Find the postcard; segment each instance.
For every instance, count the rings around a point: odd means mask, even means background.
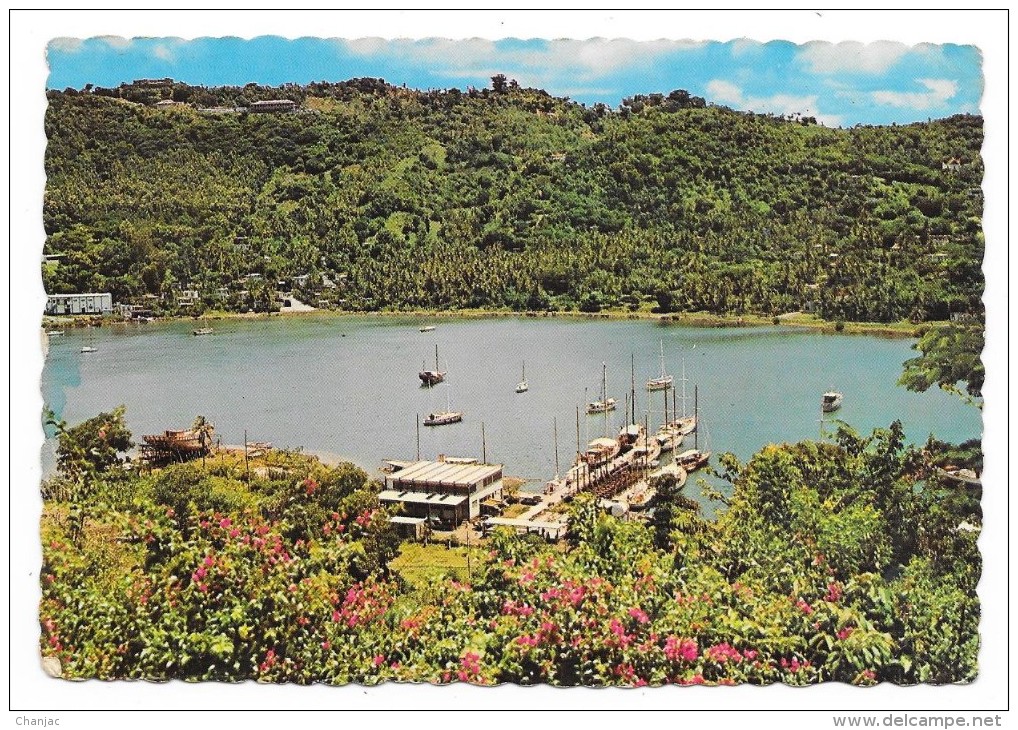
[[[702,38],[380,36],[319,30],[307,35],[56,34],[45,41],[45,179],[38,250],[45,309],[37,313],[41,394],[43,431],[38,508],[38,661],[55,693],[79,680],[247,683],[246,694],[268,685],[437,689],[498,693],[496,687],[627,688],[676,703],[686,687],[867,688],[984,684],[983,520],[986,291],[984,52],[976,43]]]

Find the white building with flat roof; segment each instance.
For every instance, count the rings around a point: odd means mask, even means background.
[[[297,107],[297,102],[287,99],[273,99],[253,102],[248,108],[249,112],[262,113],[273,113],[294,111]]]
[[[80,294],[56,294],[48,295],[45,313],[49,315],[69,315],[92,314],[102,315],[111,314],[113,310],[112,293],[82,293]]]
[[[441,460],[437,461],[414,461],[386,476],[385,486],[378,496],[382,504],[403,504],[406,516],[430,518],[453,524],[477,517],[481,514],[481,503],[490,498],[501,499],[503,487],[503,465],[468,463]]]

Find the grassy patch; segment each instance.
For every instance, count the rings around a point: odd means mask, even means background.
[[[427,545],[416,543],[404,543],[398,556],[390,562],[389,567],[415,587],[424,588],[437,582],[443,577],[448,576],[460,581],[468,581],[468,553],[470,557],[470,567],[475,571],[483,559],[481,552],[474,548],[458,547],[448,548],[443,544],[437,544],[433,542]]]
[[[521,504],[514,504],[507,507],[503,512],[502,517],[509,518],[515,518],[519,517],[527,511],[531,507]]]

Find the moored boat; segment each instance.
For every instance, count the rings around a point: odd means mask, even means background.
[[[607,400],[590,402],[587,406],[587,414],[597,414],[615,410],[617,402],[615,398],[607,398]]]
[[[463,412],[447,411],[431,413],[424,419],[423,424],[426,426],[437,426],[455,423],[462,421],[463,416]]]
[[[681,436],[685,436],[695,431],[697,426],[697,417],[694,415],[677,418],[668,425],[676,431]]]
[[[524,362],[522,377],[521,381],[517,384],[515,392],[520,393],[526,392],[529,388],[528,382],[526,378],[525,371],[525,364]]]
[[[605,413],[615,410],[617,402],[616,398],[607,397],[606,376],[606,364],[602,363],[603,371],[601,399],[587,404],[586,409],[586,414],[592,414]]]
[[[675,464],[679,466],[688,473],[699,469],[707,465],[712,452],[707,451],[703,451],[694,448],[683,452],[675,456]]]
[[[828,391],[822,395],[821,403],[822,411],[826,413],[835,411],[842,406],[843,394],[836,391]]]
[[[595,439],[588,444],[587,450],[580,455],[580,461],[590,467],[595,467],[603,465],[611,461],[619,453],[620,445],[617,440],[605,437]]]
[[[210,327],[204,327],[193,330],[192,334],[195,336],[199,336],[210,335],[215,331]]]
[[[682,444],[684,435],[680,430],[673,425],[669,424],[661,427],[656,434],[656,438],[662,453],[673,451]]]
[[[420,332],[424,333],[433,331],[437,328],[436,327],[432,325],[426,325],[428,326],[424,326],[420,327]]]
[[[657,377],[649,379],[646,383],[646,389],[649,391],[666,390],[672,387],[673,381],[673,376],[666,373],[664,364],[663,345],[663,340],[661,343],[660,366],[661,374]]]
[[[435,349],[435,370],[427,370],[422,363],[422,369],[419,373],[419,377],[423,385],[430,386],[443,382],[447,372],[439,370],[438,347],[436,344]]]

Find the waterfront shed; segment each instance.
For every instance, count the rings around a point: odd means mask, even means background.
[[[403,504],[405,515],[430,519],[436,518],[451,524],[458,524],[464,520],[477,518],[481,513],[481,505],[485,500],[501,498],[503,489],[503,465],[469,464],[423,460],[414,462],[386,476],[384,489],[379,493],[379,500],[384,503]]]

